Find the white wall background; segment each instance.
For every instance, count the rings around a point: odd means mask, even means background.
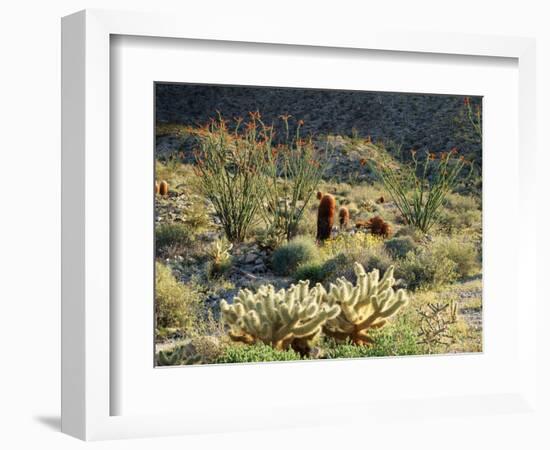
[[[52,1],[21,0],[3,4],[0,13],[0,185],[2,213],[0,223],[0,449],[38,448],[81,449],[85,444],[59,433],[60,283],[60,17],[83,8],[127,9],[145,11],[176,11],[182,15],[182,27],[187,21],[204,20],[205,26],[214,27],[217,21],[230,21],[233,14],[246,14],[256,21],[274,21],[281,24],[281,29],[310,23],[334,34],[347,27],[462,32],[480,34],[504,34],[537,37],[538,45],[539,213],[539,275],[543,280],[543,256],[549,247],[546,228],[549,190],[545,169],[550,165],[546,135],[550,122],[550,34],[546,1],[526,0],[505,2],[501,0],[446,2],[440,0],[356,1],[349,0],[304,2],[280,0],[186,1],[100,0],[56,0]],[[384,428],[374,434],[356,428],[285,430],[280,432],[222,435],[94,443],[94,448],[155,448],[160,446],[195,449],[204,448],[308,448],[385,447],[427,448],[425,436],[445,429],[447,438],[440,445],[445,448],[548,448],[550,438],[541,439],[535,431],[545,424],[510,415],[480,420],[440,419],[425,423],[404,421],[399,430]],[[510,239],[520,239],[522,232],[530,232],[531,224],[516,226],[511,217]],[[499,423],[499,433],[487,433],[488,426]],[[541,360],[546,381],[550,380],[547,362]],[[550,343],[548,331],[541,330],[541,337]],[[548,402],[548,387],[542,393]],[[543,325],[544,315],[539,314],[539,323]],[[539,350],[548,354],[548,345]]]

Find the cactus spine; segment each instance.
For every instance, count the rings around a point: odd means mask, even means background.
[[[335,200],[333,196],[329,194],[323,194],[318,208],[317,229],[317,240],[322,241],[330,238],[333,225],[334,225],[334,218],[336,206]]]
[[[229,327],[229,336],[235,341],[251,344],[260,341],[278,350],[286,350],[290,347],[309,347],[309,343],[319,334],[323,325],[327,320],[335,318],[340,312],[340,307],[335,304],[330,306],[325,303],[319,285],[310,290],[308,281],[301,281],[296,285],[292,285],[288,290],[282,289],[278,291],[271,285],[261,286],[255,294],[248,289],[240,290],[232,305],[223,300],[220,305],[223,320]]]
[[[159,194],[163,196],[167,195],[168,193],[169,188],[168,183],[164,180],[163,179],[160,183],[159,188]]]
[[[339,315],[325,323],[323,329],[325,333],[339,341],[351,340],[354,344],[363,345],[372,343],[372,339],[368,335],[369,329],[381,328],[387,323],[387,319],[394,315],[399,309],[408,303],[408,297],[405,291],[401,289],[395,292],[393,288],[395,281],[393,274],[394,269],[392,265],[379,280],[379,271],[375,269],[367,274],[361,264],[355,262],[354,269],[358,279],[355,286],[344,278],[339,278],[335,284],[331,284],[328,293],[324,291],[323,296],[331,306],[338,305],[341,311]]]

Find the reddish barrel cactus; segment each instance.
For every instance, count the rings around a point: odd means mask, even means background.
[[[336,203],[334,197],[329,194],[323,194],[318,208],[317,229],[317,240],[322,241],[330,238],[333,225],[334,225],[334,219],[336,207]]]

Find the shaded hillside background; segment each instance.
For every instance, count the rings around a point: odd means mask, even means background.
[[[317,134],[327,134],[364,137],[370,136],[373,140],[399,146],[406,151],[411,149],[435,151],[447,151],[455,147],[481,167],[481,145],[465,113],[464,96],[415,94],[283,88],[185,84],[158,84],[156,86],[156,124],[177,124],[193,126],[205,123],[219,111],[224,118],[245,117],[249,111],[260,111],[264,120],[268,122],[275,120],[280,114],[287,113],[305,122],[303,130]],[[474,109],[481,106],[481,97],[470,97]]]

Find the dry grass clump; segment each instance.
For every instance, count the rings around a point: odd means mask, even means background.
[[[155,265],[155,325],[157,330],[169,328],[174,328],[186,333],[192,332],[199,319],[203,296],[192,284],[178,282],[169,267],[157,262]]]

